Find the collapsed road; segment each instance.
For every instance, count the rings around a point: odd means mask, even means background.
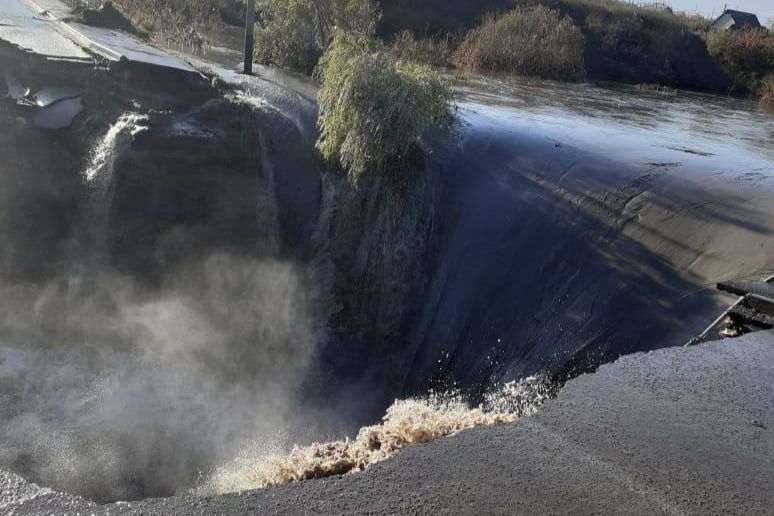
[[[288,84],[271,73],[248,79],[213,66],[208,78],[187,62],[112,31],[77,24],[56,0],[4,0],[0,6],[0,154],[3,158],[0,269],[2,302],[0,376],[3,435],[0,482],[0,510],[22,514],[462,513],[766,514],[774,504],[772,433],[774,336],[756,298],[771,288],[750,283],[774,271],[774,176],[770,120],[744,103],[684,94],[671,101],[599,87],[461,79],[458,140],[440,143],[409,203],[395,206],[376,182],[358,191],[322,169],[314,155],[314,85]],[[479,395],[492,385],[544,370],[570,382],[540,412],[516,423],[469,431],[409,450],[358,474],[230,495],[199,497],[189,494],[200,472],[218,466],[234,451],[221,438],[286,423],[260,394],[267,390],[302,414],[329,406],[339,434],[377,418],[390,400],[450,384]],[[702,334],[708,342],[728,331],[737,338],[681,348],[733,300],[713,289],[716,282],[744,297],[730,319]],[[256,319],[263,336],[288,328],[265,356],[241,345],[215,346],[241,332],[253,339]],[[147,368],[121,354],[146,339],[167,355]],[[109,281],[94,299],[79,288],[105,271],[132,277],[129,289]],[[324,305],[311,323],[284,308],[310,297]],[[310,351],[303,346],[320,325],[328,329],[324,346]],[[75,454],[59,454],[81,424],[87,428]],[[282,391],[300,370],[303,404]],[[174,398],[153,398],[171,376]],[[293,272],[311,263],[313,286]],[[319,351],[322,373],[305,369]],[[203,267],[184,262],[187,256],[205,257]],[[196,366],[176,370],[170,356]],[[99,418],[116,424],[94,428],[87,426]],[[42,352],[23,355],[35,343]],[[188,338],[193,349],[175,345]]]
[[[162,51],[140,44],[133,39],[121,33],[108,29],[85,25],[73,19],[69,8],[57,0],[5,0],[0,7],[0,39],[6,47],[10,46],[28,54],[51,61],[64,61],[74,63],[93,63],[101,61],[108,64],[127,63],[139,66],[143,65],[189,73],[197,73],[192,67]]]

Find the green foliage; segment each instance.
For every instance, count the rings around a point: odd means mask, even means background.
[[[518,8],[500,17],[488,15],[479,27],[469,32],[455,54],[455,61],[459,67],[470,70],[490,70],[553,79],[579,81],[585,75],[584,62],[584,38],[581,32],[573,23],[571,19],[543,6]]]
[[[332,39],[336,29],[367,35],[374,35],[381,14],[374,0],[261,0],[258,5],[259,17],[259,28],[256,34],[255,56],[257,61],[266,64],[271,64],[306,73],[311,73]]]
[[[412,150],[425,148],[425,138],[430,132],[448,129],[453,121],[451,106],[453,100],[451,86],[442,76],[427,66],[395,60],[374,39],[337,31],[329,49],[320,61],[318,72],[322,85],[319,95],[320,114],[319,121],[320,135],[317,146],[324,158],[330,162],[341,164],[354,179],[366,172],[384,173],[409,156]]]
[[[706,41],[709,52],[717,61],[723,70],[732,80],[732,93],[761,96],[764,86],[764,79],[770,74],[774,74],[774,35],[763,29],[748,29],[736,31],[709,31],[706,35]]]

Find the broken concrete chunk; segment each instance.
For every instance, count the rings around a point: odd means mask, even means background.
[[[70,126],[73,120],[83,109],[83,103],[81,97],[77,97],[60,101],[43,108],[36,114],[33,120],[34,125],[41,128],[50,129],[60,129]]]
[[[81,91],[75,87],[69,86],[46,86],[37,91],[34,96],[34,101],[37,106],[42,107],[47,107],[53,104],[64,100],[73,99],[81,96]]]

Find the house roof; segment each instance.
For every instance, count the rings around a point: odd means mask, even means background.
[[[734,27],[738,28],[749,27],[761,27],[760,22],[755,14],[746,12],[727,9],[713,24],[712,26],[726,28]]]

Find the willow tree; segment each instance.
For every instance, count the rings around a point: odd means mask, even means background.
[[[428,66],[396,60],[375,40],[337,30],[333,42],[319,64],[318,76],[322,84],[319,94],[320,113],[318,121],[320,132],[317,148],[329,163],[340,166],[355,180],[365,173],[381,174],[390,170],[406,173],[411,171],[401,165],[413,150],[428,151],[428,136],[448,130],[453,122],[453,92],[448,79]]]

